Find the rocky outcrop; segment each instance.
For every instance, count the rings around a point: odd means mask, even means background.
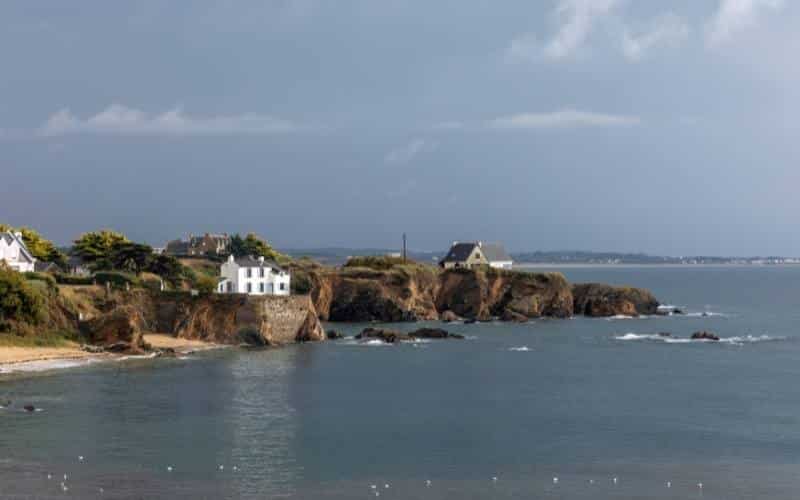
[[[445,314],[448,310],[461,317],[487,320],[495,317],[511,321],[524,321],[529,318],[550,317],[570,317],[573,313],[573,302],[570,287],[564,276],[559,273],[533,273],[487,269],[474,270],[449,270],[441,273],[436,305],[438,310]]]
[[[619,315],[631,316],[650,315],[656,314],[659,304],[655,297],[648,291],[643,289],[630,287],[616,287],[604,284],[590,283],[588,284],[577,284],[572,286],[572,291],[574,307],[574,313],[594,317],[607,317]]]
[[[145,326],[145,321],[140,310],[132,305],[124,305],[81,324],[81,331],[89,343],[102,346],[106,349],[115,352],[121,352],[125,351],[142,352],[146,347],[143,337],[143,330]]]
[[[453,334],[442,329],[432,328],[422,328],[408,333],[400,332],[395,330],[376,328],[367,328],[354,337],[357,339],[378,339],[388,343],[395,343],[420,339],[464,339],[464,336],[459,334]]]
[[[313,285],[309,291],[315,306],[322,320],[359,322],[376,321],[396,322],[439,319],[435,304],[436,292],[439,286],[437,269],[427,266],[410,264],[383,270],[364,268],[344,268],[340,270],[318,269],[306,270],[306,279]]]
[[[705,331],[699,331],[692,334],[691,337],[692,340],[702,340],[719,341],[720,337],[713,333]]]

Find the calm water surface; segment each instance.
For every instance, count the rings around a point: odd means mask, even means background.
[[[541,320],[522,325],[502,324],[448,325],[448,329],[469,336],[466,341],[437,341],[396,346],[364,345],[348,340],[265,351],[223,350],[184,360],[127,361],[41,374],[0,376],[0,398],[43,408],[33,415],[12,409],[0,410],[0,498],[320,498],[461,499],[549,498],[577,499],[760,498],[800,498],[800,268],[694,267],[686,268],[564,268],[570,281],[597,281],[648,287],[664,302],[684,307],[693,316],[664,318]],[[661,331],[685,338],[698,329],[710,329],[725,338],[721,343],[686,342],[653,336]],[[334,325],[350,334],[364,325]],[[420,325],[391,325],[402,330]]]

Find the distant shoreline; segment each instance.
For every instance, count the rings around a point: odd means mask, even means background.
[[[800,267],[800,264],[788,263],[763,264],[745,263],[700,263],[696,264],[680,263],[667,263],[661,264],[647,263],[562,263],[542,262],[544,263],[515,263],[513,267],[517,269],[546,268],[705,268],[757,268],[780,267]]]

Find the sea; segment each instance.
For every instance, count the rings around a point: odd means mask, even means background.
[[[798,499],[800,491],[800,267],[773,266],[579,266],[559,268],[571,282],[599,282],[647,287],[664,303],[681,308],[683,316],[545,319],[524,323],[435,324],[467,337],[463,340],[439,340],[391,345],[351,339],[262,350],[221,349],[176,359],[132,359],[100,363],[60,363],[0,375],[0,498],[349,499]],[[689,340],[692,332],[708,330],[722,337],[719,342]],[[364,327],[363,323],[326,325],[351,336]],[[386,324],[401,331],[419,328],[421,324]],[[38,411],[22,410],[29,403]]]

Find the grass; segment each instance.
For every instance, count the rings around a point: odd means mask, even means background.
[[[0,348],[5,347],[73,347],[77,337],[76,333],[68,332],[37,332],[36,336],[23,336],[7,333],[0,333]]]

